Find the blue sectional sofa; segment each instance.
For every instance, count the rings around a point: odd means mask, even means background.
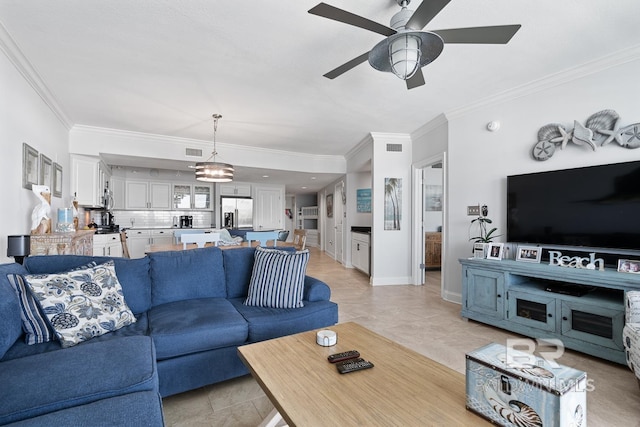
[[[0,264],[0,425],[163,425],[161,398],[247,374],[247,369],[237,356],[237,346],[332,325],[338,322],[337,305],[330,301],[330,288],[323,282],[305,275],[302,308],[272,308],[245,305],[254,264],[254,248],[232,248],[223,250],[212,247],[185,251],[152,253],[141,259],[114,258],[115,271],[127,304],[135,316],[137,322],[64,349],[58,341],[29,345],[25,343],[17,294],[7,280],[7,274],[45,274],[66,272],[92,262],[103,263],[112,258],[77,256],[43,256],[26,258],[24,264]]]

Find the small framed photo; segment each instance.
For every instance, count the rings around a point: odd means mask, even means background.
[[[22,180],[23,188],[31,190],[32,185],[38,185],[39,175],[38,164],[39,166],[38,158],[39,154],[37,150],[25,143],[23,143],[23,161]]]
[[[40,173],[39,184],[48,186],[51,189],[53,181],[53,164],[51,159],[44,154],[40,153]]]
[[[516,257],[517,261],[540,263],[541,259],[542,251],[542,247],[530,246],[518,246]]]
[[[486,246],[487,244],[479,242],[475,243],[474,244],[473,252],[475,260],[476,259],[484,259],[486,256]]]
[[[487,254],[487,259],[501,260],[503,258],[504,244],[502,243],[489,243],[489,246]]]
[[[53,184],[52,193],[54,197],[62,197],[63,170],[61,165],[54,161],[53,168]]]
[[[620,272],[640,274],[640,260],[619,259],[618,262],[618,267],[617,271]]]

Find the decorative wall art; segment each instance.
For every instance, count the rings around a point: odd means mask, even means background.
[[[62,196],[63,174],[63,170],[61,165],[56,162],[53,165],[53,196],[56,197],[61,198]]]
[[[51,159],[44,154],[40,153],[39,178],[39,184],[44,185],[52,189],[53,173],[53,164]]]
[[[604,146],[614,141],[620,146],[631,149],[640,147],[640,122],[619,128],[620,116],[615,110],[603,110],[590,116],[583,125],[574,119],[574,129],[567,129],[561,124],[553,123],[543,126],[538,132],[538,142],[533,146],[532,154],[535,160],[542,161],[546,160],[553,156],[557,147],[564,149],[569,142],[596,150],[598,146]]]
[[[401,218],[402,184],[402,178],[385,178],[385,191],[384,214],[384,230],[400,230]]]
[[[38,185],[39,176],[38,171],[38,156],[39,154],[37,150],[25,143],[23,143],[23,157],[22,180],[22,184],[25,189],[31,190],[33,185]]]
[[[332,194],[330,194],[326,196],[327,218],[332,218],[333,216],[333,201],[334,195]]]
[[[442,211],[442,185],[426,185],[425,188],[425,211]]]
[[[357,213],[371,213],[371,188],[365,189],[357,189]]]

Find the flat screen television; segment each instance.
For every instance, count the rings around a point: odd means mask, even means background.
[[[508,176],[507,181],[507,238],[508,242],[545,245],[632,250],[640,250],[640,161]]]

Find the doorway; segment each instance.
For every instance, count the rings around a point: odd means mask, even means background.
[[[344,228],[343,230],[344,222],[344,205],[346,198],[344,180],[335,185],[334,196],[334,225],[335,233],[334,237],[335,247],[335,260],[340,263],[344,264],[343,254],[344,242]]]
[[[446,229],[445,225],[446,213],[446,161],[445,153],[439,155],[414,165],[414,186],[416,190],[414,194],[415,199],[414,210],[416,220],[414,224],[415,230],[414,263],[414,284],[421,285],[438,283],[441,296],[444,282],[441,272],[445,270],[445,245]]]

